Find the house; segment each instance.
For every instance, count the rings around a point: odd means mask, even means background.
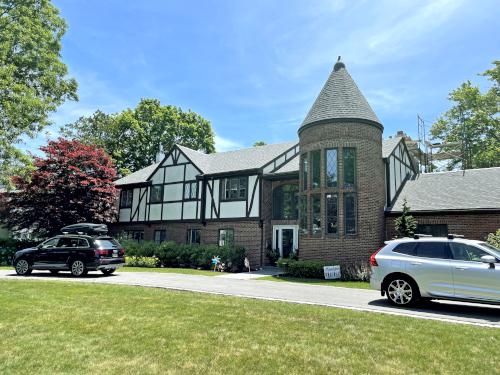
[[[365,260],[386,240],[394,236],[394,217],[400,214],[403,200],[407,200],[419,223],[419,230],[437,235],[455,231],[480,240],[500,227],[500,168],[454,172],[420,174],[414,158],[410,153],[403,136],[382,140],[383,126],[341,61],[338,61],[298,130],[299,140],[227,152],[205,154],[177,144],[161,161],[116,181],[120,190],[118,222],[110,226],[113,232],[125,232],[135,240],[174,241],[180,243],[238,244],[246,248],[252,266],[266,265],[266,249],[277,249],[284,258],[297,249],[301,259],[333,259],[345,262]]]

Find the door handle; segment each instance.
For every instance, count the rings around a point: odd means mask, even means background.
[[[421,262],[411,262],[412,265],[418,266],[422,264]]]
[[[456,269],[459,270],[465,270],[469,268],[467,267],[461,266],[457,266]]]

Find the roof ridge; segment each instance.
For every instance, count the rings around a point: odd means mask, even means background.
[[[217,155],[231,153],[243,151],[247,150],[264,148],[272,146],[282,145],[290,143],[293,144],[298,144],[299,142],[298,140],[294,140],[292,141],[288,141],[276,143],[268,144],[260,146],[257,146],[245,147],[235,150],[231,150],[218,152],[210,153],[204,153],[198,150],[196,150],[189,148],[189,147],[178,144],[176,144],[176,146],[180,146],[188,149],[195,152],[199,153],[199,154],[208,156],[213,155]]]
[[[461,170],[443,171],[439,171],[424,173],[419,174],[421,175],[433,175],[450,173],[454,173],[472,171],[486,170],[495,169],[500,169],[500,167],[487,167],[483,168],[473,168],[464,170],[460,169]]]

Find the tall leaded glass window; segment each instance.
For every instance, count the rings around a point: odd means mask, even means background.
[[[344,176],[344,188],[355,188],[356,168],[356,152],[355,148],[343,148]]]
[[[302,184],[302,190],[307,190],[308,188],[308,160],[307,155],[306,153],[301,155],[301,164]]]
[[[311,194],[312,216],[312,231],[313,235],[320,235],[322,230],[321,225],[321,195],[319,194],[313,194],[312,196]]]
[[[327,234],[338,235],[338,193],[328,193],[325,200],[326,210],[326,230]]]
[[[311,152],[311,184],[313,189],[320,188],[321,170],[321,152],[320,150],[316,150]]]
[[[296,220],[298,217],[298,185],[294,184],[287,184],[278,187],[274,189],[273,194],[273,219],[280,220]]]
[[[326,187],[338,187],[338,154],[337,149],[328,149],[325,151],[326,177]]]
[[[348,235],[352,235],[357,233],[357,198],[356,193],[344,193],[344,202],[345,234]]]
[[[307,234],[308,232],[308,225],[307,204],[307,197],[307,195],[300,196],[299,205],[300,228],[300,229],[303,234]]]

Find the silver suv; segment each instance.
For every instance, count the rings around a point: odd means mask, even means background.
[[[388,300],[394,305],[405,306],[413,304],[420,299],[445,299],[500,304],[500,250],[484,242],[464,239],[454,235],[442,238],[418,235],[413,238],[405,238],[386,242],[386,245],[370,256],[371,272],[370,284],[373,289],[380,290],[382,295],[387,295]]]

